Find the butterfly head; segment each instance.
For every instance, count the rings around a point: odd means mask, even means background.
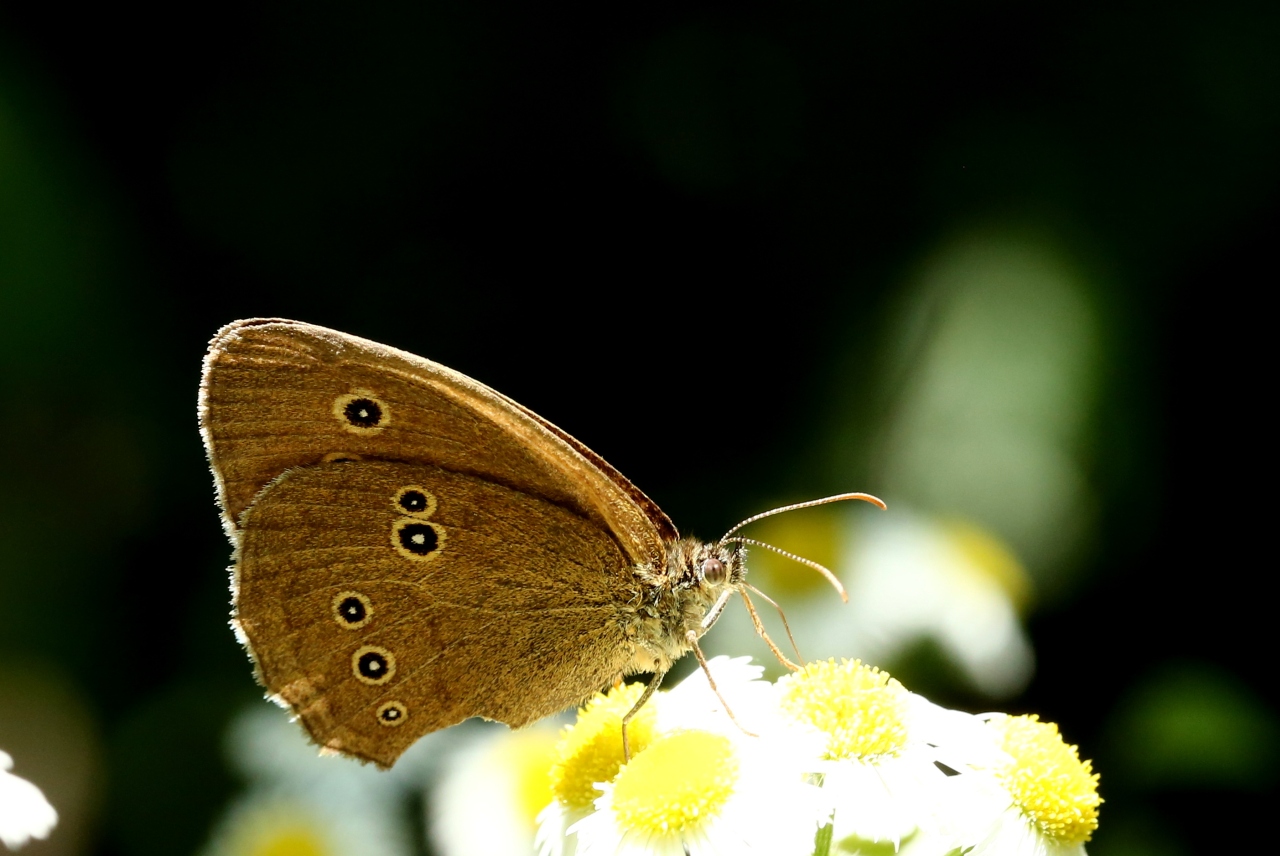
[[[690,538],[671,543],[669,549],[669,568],[674,572],[671,576],[671,589],[676,591],[694,589],[715,595],[729,588],[735,588],[741,584],[745,575],[744,552],[742,545],[737,543],[709,543]]]

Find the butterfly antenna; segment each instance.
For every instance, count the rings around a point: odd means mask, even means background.
[[[844,602],[848,603],[848,596],[843,586],[835,575],[826,567],[814,561],[789,552],[770,544],[753,539],[738,536],[736,537],[722,539],[721,543],[737,543],[759,547],[771,551],[818,571],[831,583],[841,596]]]
[[[859,500],[869,502],[884,510],[888,507],[882,500],[872,495],[858,492],[841,494],[789,505],[769,510],[750,517],[742,521],[726,532],[721,541],[725,541],[728,537],[748,525],[762,519],[786,512],[838,502],[849,500]]]

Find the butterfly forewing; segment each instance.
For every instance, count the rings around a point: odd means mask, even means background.
[[[652,501],[576,440],[488,387],[436,363],[367,340],[299,322],[258,318],[229,325],[216,335],[206,359],[200,404],[201,426],[215,474],[228,530],[234,539],[242,525],[239,517],[268,483],[290,467],[312,465],[342,456],[422,463],[476,476],[570,509],[616,540],[632,564],[645,564],[660,572],[665,566],[664,540],[676,537],[675,529]]]
[[[615,541],[590,521],[551,502],[478,477],[429,465],[363,461],[327,463],[290,469],[264,489],[245,514],[237,562],[234,620],[256,660],[262,683],[294,708],[317,743],[388,766],[420,735],[480,715],[519,726],[578,703],[622,673],[630,653],[616,610],[631,596],[623,581],[629,562]],[[519,669],[497,667],[496,663],[519,663]]]

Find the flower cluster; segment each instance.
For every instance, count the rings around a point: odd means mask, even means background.
[[[877,845],[918,856],[953,853],[1082,856],[1098,818],[1097,775],[1059,735],[1056,727],[1033,716],[972,715],[944,709],[911,692],[886,673],[855,660],[814,662],[772,684],[759,679],[763,669],[743,659],[716,658],[709,663],[720,693],[713,692],[700,671],[669,692],[659,693],[627,725],[630,758],[623,755],[621,721],[639,696],[640,685],[623,686],[590,700],[561,735],[551,773],[553,801],[540,813],[538,843],[543,856],[625,856],[763,853],[803,856],[865,851]]]

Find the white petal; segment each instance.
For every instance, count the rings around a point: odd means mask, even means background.
[[[448,756],[429,800],[429,827],[436,851],[445,855],[482,853],[500,856],[532,853],[536,849],[540,816],[530,816],[533,807],[523,804],[521,774],[528,772],[528,762],[545,760],[545,766],[535,767],[544,778],[549,767],[557,733],[552,722],[517,731],[498,725],[477,731],[470,745]]]
[[[882,771],[871,765],[848,763],[826,774],[823,790],[835,812],[833,833],[836,841],[852,836],[871,841],[887,841],[897,845],[903,837],[910,835],[918,826],[916,806],[912,802],[893,792]]]
[[[16,849],[32,838],[44,839],[57,823],[57,814],[38,787],[26,780],[7,772],[13,766],[12,757],[0,750],[0,839],[9,849]]]
[[[664,731],[691,728],[711,730],[731,736],[741,731],[723,710],[725,701],[743,728],[756,732],[773,710],[775,694],[773,685],[761,679],[763,667],[753,664],[750,657],[717,656],[707,662],[719,693],[713,691],[703,670],[698,669],[669,691],[661,694],[656,703],[658,707],[658,729]]]
[[[1062,844],[1044,836],[1024,817],[1015,809],[1010,809],[1001,815],[985,839],[979,843],[967,856],[1086,856],[1084,843]]]

